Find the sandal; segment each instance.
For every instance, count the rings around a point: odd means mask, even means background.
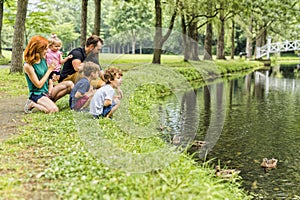
[[[30,105],[33,101],[29,99],[28,99],[24,107],[24,112],[27,114],[29,114],[33,112],[31,111],[33,108],[32,106],[31,108],[29,107]]]

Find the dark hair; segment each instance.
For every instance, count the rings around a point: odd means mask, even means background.
[[[93,35],[88,38],[87,39],[85,45],[87,47],[91,45],[92,43],[94,47],[96,47],[99,41],[103,46],[103,41],[100,37],[96,35]]]
[[[98,65],[94,63],[89,61],[90,62],[85,62],[83,67],[83,71],[84,75],[88,77],[90,76],[92,72],[96,72],[101,70],[100,69],[99,65]]]

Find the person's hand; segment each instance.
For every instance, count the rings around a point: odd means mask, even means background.
[[[117,97],[116,97],[112,100],[117,104],[121,103],[120,102],[120,99]]]
[[[89,91],[85,94],[87,94],[87,96],[92,97],[95,93],[97,90],[95,89],[92,88],[94,87],[90,87]]]
[[[118,98],[121,99],[123,98],[123,92],[120,87],[117,88],[118,94]]]
[[[73,57],[72,53],[71,55],[67,56],[68,59],[74,58]]]
[[[78,72],[82,72],[83,70],[84,63],[81,63],[78,67]]]
[[[52,76],[53,83],[54,82],[55,82],[59,80],[59,76],[54,73]]]

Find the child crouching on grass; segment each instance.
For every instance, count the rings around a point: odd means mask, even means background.
[[[104,117],[111,117],[113,114],[118,108],[120,104],[120,101],[118,97],[115,97],[115,89],[117,89],[120,84],[121,79],[121,75],[119,69],[114,68],[110,68],[104,71],[104,77],[106,84],[97,90],[90,103],[90,114],[92,114],[95,118]]]
[[[99,75],[100,69],[99,65],[96,64],[92,62],[85,62],[82,70],[83,72],[83,76],[75,85],[70,94],[70,101],[69,99],[70,107],[71,109],[77,111],[82,111],[88,107],[90,101],[94,94],[96,90],[94,90],[90,83],[92,80],[96,80],[97,79]]]

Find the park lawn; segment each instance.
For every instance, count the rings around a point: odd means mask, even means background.
[[[29,115],[25,115],[23,121],[28,125],[19,127],[19,135],[1,143],[0,150],[0,196],[6,199],[52,198],[71,199],[251,199],[249,195],[241,189],[241,181],[238,176],[229,181],[225,181],[215,176],[213,168],[208,161],[203,164],[196,163],[189,154],[183,153],[176,153],[176,158],[169,162],[163,167],[156,168],[137,173],[121,169],[123,166],[116,167],[105,165],[96,152],[100,149],[108,154],[118,148],[133,154],[144,154],[157,151],[167,145],[156,132],[151,133],[151,137],[142,138],[127,134],[118,126],[116,121],[103,119],[92,121],[101,128],[102,137],[111,142],[112,146],[104,149],[100,146],[94,150],[84,139],[87,133],[95,131],[89,125],[82,129],[82,124],[90,123],[89,119],[82,120],[68,108],[68,97],[66,96],[57,102],[61,112],[49,115],[38,112]],[[13,96],[27,93],[24,75],[14,74],[8,74],[8,69],[0,69],[1,77],[1,86],[0,91]],[[187,73],[185,64],[179,58],[176,64],[169,62],[168,67],[173,67],[191,81],[198,77]],[[226,66],[228,72],[238,71],[238,66],[243,71],[246,65],[240,65],[243,61],[237,61],[237,63],[230,66]],[[226,70],[220,70],[220,66],[225,66],[225,63],[217,64],[208,62],[214,67],[224,75]],[[201,70],[201,62],[194,62],[192,66],[188,66],[189,70],[196,65],[196,71]],[[156,89],[148,89],[141,92],[149,91],[155,96]],[[137,93],[136,102],[145,101]],[[145,121],[147,116],[140,115],[138,120]],[[127,166],[127,160],[119,159]],[[208,66],[203,66],[203,71],[207,71]],[[146,58],[140,58],[140,62],[144,62]],[[199,78],[204,78],[201,71]],[[128,60],[125,65],[131,66]],[[138,163],[133,163],[133,168]],[[147,101],[143,104],[151,103]],[[258,66],[254,64],[253,68]],[[169,58],[174,61],[173,57]]]

